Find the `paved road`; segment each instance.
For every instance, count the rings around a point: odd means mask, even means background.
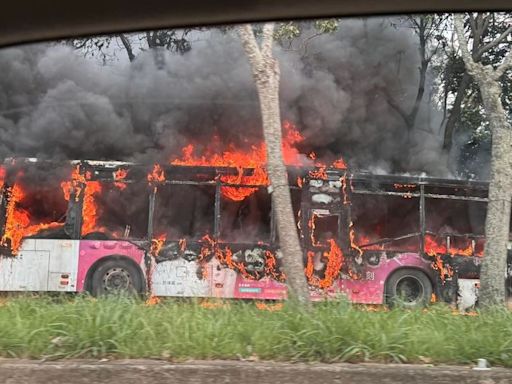
[[[9,384],[35,383],[54,384],[68,383],[79,384],[107,383],[112,384],[126,384],[130,383],[145,384],[192,384],[207,383],[262,384],[266,383],[279,384],[283,383],[306,384],[340,383],[347,384],[431,384],[512,384],[512,370],[496,368],[486,371],[475,371],[468,367],[451,367],[447,366],[435,367],[407,365],[355,364],[302,364],[259,362],[219,361],[197,361],[177,364],[160,361],[145,360],[93,361],[88,360],[48,362],[8,359],[0,359],[0,383]]]

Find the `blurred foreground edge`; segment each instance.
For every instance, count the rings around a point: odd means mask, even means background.
[[[422,1],[394,0],[386,1],[364,0],[357,1],[345,0],[280,0],[276,1],[266,0],[241,1],[237,0],[191,0],[186,2],[174,0],[123,1],[119,0],[90,0],[86,2],[76,2],[61,0],[21,0],[14,2],[5,2],[0,13],[0,46],[11,45],[21,43],[86,35],[171,27],[179,27],[277,19],[306,18],[426,12],[459,11],[470,11],[485,10],[489,11],[512,10],[512,3],[508,0],[426,0]]]
[[[421,384],[425,383],[444,384],[456,382],[460,384],[509,383],[512,377],[512,369],[496,368],[485,371],[474,370],[470,367],[450,366],[434,366],[385,364],[315,364],[231,361],[196,361],[179,364],[153,360],[90,361],[92,360],[45,362],[11,359],[0,360],[0,377],[3,383],[15,384],[34,383],[56,384],[61,383],[87,384],[94,383],[124,384],[128,382],[150,383],[157,384],[215,383],[219,382],[240,384],[285,383],[339,382],[345,384],[374,384],[380,382],[402,384]]]

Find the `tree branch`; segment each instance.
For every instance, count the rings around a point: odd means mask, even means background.
[[[459,43],[459,46],[461,51],[461,55],[468,71],[468,72],[474,76],[477,72],[477,66],[478,64],[474,61],[472,56],[469,51],[468,47],[468,43],[464,35],[464,24],[463,20],[462,15],[458,14],[454,14],[454,23],[455,29]]]
[[[481,56],[481,55],[497,45],[501,42],[511,33],[512,33],[512,26],[508,27],[503,33],[492,41],[485,45],[481,47],[478,51],[478,55]]]
[[[478,75],[478,67],[480,64],[475,62],[472,55],[469,52],[467,45],[467,41],[464,36],[464,29],[462,16],[458,14],[459,15],[454,15],[454,24],[461,51],[461,55],[465,63],[467,69],[470,74],[474,76]],[[492,71],[492,75],[493,80],[496,80],[504,74],[508,69],[512,68],[512,54],[509,52],[500,66],[496,70]],[[478,52],[477,58],[479,57],[485,52],[498,44],[512,32],[512,26],[511,26],[499,36],[491,42],[482,47]]]
[[[256,41],[252,27],[250,24],[245,24],[238,27],[238,32],[241,38],[242,44],[245,51],[251,64],[255,66],[259,66],[263,64],[262,55]]]
[[[135,57],[135,56],[132,49],[131,44],[127,37],[123,34],[120,34],[118,35],[126,51],[130,62],[134,61]]]
[[[403,120],[406,125],[406,126],[409,130],[409,116],[407,112],[401,107],[399,103],[397,103],[386,88],[382,88],[381,91],[384,95],[390,107],[396,111],[400,116]]]
[[[502,63],[494,72],[494,79],[496,80],[500,78],[507,70],[512,68],[512,51],[509,51],[509,52]]]
[[[274,28],[274,23],[266,23],[263,28],[263,35],[261,49],[262,56],[266,58],[270,58],[272,55],[273,34]]]

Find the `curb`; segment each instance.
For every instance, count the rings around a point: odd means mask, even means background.
[[[181,363],[171,363],[155,360],[125,360],[111,361],[69,360],[53,362],[41,362],[28,360],[0,359],[0,382],[7,384],[37,383],[52,384],[70,383],[77,384],[107,383],[112,384],[125,384],[130,382],[159,384],[212,383],[260,384],[265,383],[281,384],[288,383],[304,384],[315,383],[372,384],[380,383],[415,384],[454,384],[512,384],[512,369],[494,368],[484,371],[473,370],[469,367],[451,366],[439,366],[435,367],[418,365],[376,364],[323,364],[223,361],[196,361]]]

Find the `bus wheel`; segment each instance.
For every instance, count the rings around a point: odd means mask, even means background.
[[[431,299],[433,289],[430,280],[425,273],[414,269],[402,269],[393,273],[389,278],[386,284],[386,302],[390,307],[397,306],[405,308],[417,308],[427,306]]]
[[[113,294],[125,294],[131,295],[143,293],[143,283],[141,275],[137,267],[129,261],[121,259],[111,259],[100,264],[93,274],[91,280],[91,292],[94,297]]]

